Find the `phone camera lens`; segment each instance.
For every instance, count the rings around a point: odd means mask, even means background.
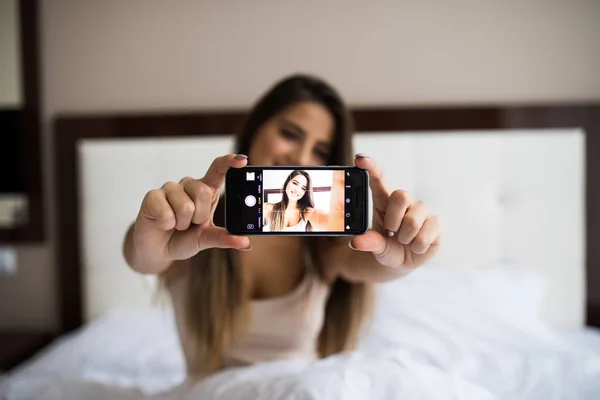
[[[247,227],[247,229],[251,230],[254,229],[254,224],[248,224]]]

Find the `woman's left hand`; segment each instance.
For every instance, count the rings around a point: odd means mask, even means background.
[[[439,218],[431,214],[424,203],[417,200],[408,192],[401,190],[388,191],[384,184],[382,171],[379,165],[371,158],[358,154],[355,159],[355,165],[368,171],[373,200],[373,229],[362,235],[354,237],[350,244],[355,250],[372,252],[378,262],[383,265],[394,268],[399,267],[415,268],[422,265],[434,256],[440,246],[441,228]]]

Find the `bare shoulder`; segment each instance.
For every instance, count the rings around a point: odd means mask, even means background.
[[[310,219],[310,218],[316,214],[314,213],[318,213],[319,210],[316,209],[312,207],[307,207],[304,212],[306,217]]]

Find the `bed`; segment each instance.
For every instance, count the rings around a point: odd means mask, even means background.
[[[225,371],[198,383],[186,382],[182,357],[168,301],[156,296],[154,278],[136,275],[127,268],[121,255],[121,239],[147,190],[186,175],[200,176],[215,156],[232,151],[232,136],[244,117],[244,112],[179,113],[126,115],[64,115],[55,119],[54,148],[58,197],[57,289],[60,296],[60,334],[49,346],[0,380],[0,396],[9,399],[301,399],[408,399],[600,399],[600,249],[600,105],[547,106],[520,107],[389,109],[355,109],[356,128],[355,149],[375,157],[387,172],[388,186],[410,190],[441,216],[445,230],[444,247],[434,261],[404,279],[378,286],[376,311],[357,350],[322,360],[280,361]]]

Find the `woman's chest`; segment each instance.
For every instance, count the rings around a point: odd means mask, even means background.
[[[300,211],[297,209],[289,209],[285,211],[284,216],[284,225],[283,223],[284,228],[287,228],[296,226],[300,223],[302,218]]]
[[[272,237],[265,236],[251,238],[252,251],[240,253],[240,262],[252,299],[266,299],[284,296],[292,292],[300,283],[304,277],[306,266],[305,259],[302,252],[301,242],[300,238]]]

